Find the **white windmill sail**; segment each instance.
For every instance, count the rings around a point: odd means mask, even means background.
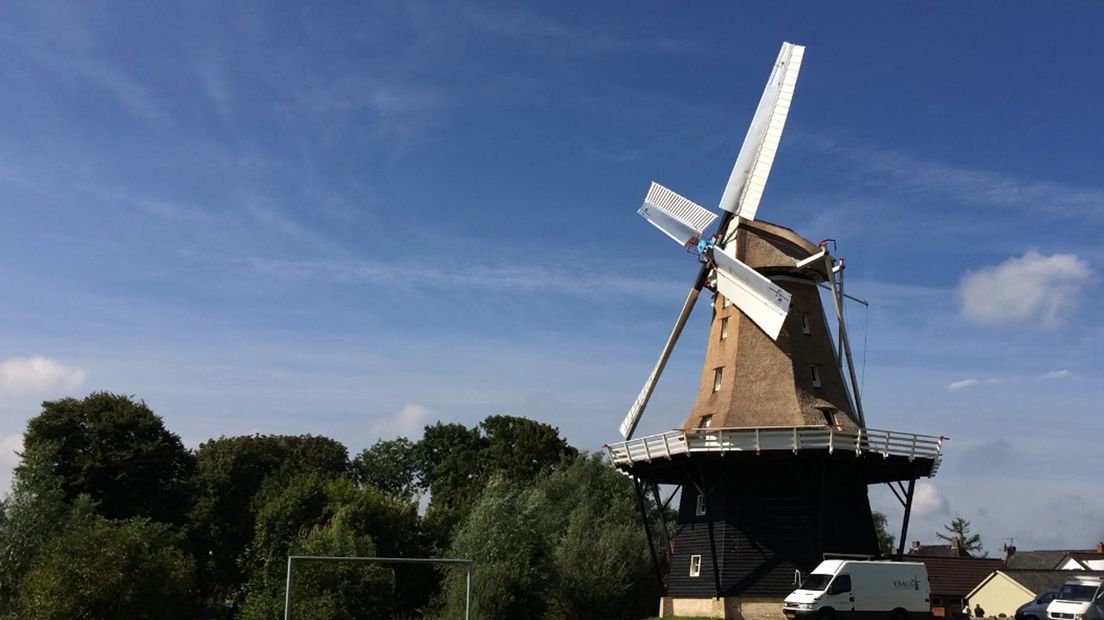
[[[715,263],[716,285],[719,292],[735,305],[770,337],[776,340],[787,315],[791,297],[789,293],[741,261],[721,249],[714,248],[712,255]]]
[[[736,214],[748,220],[754,219],[780,140],[790,107],[805,47],[784,42],[771,75],[760,101],[719,204],[719,208]]]
[[[643,203],[638,211],[647,221],[683,246],[696,242],[702,235],[705,228],[709,226],[717,216],[710,211],[653,181]]]

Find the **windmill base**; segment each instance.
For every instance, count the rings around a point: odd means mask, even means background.
[[[747,597],[732,596],[719,598],[689,598],[661,597],[660,602],[659,617],[693,617],[722,618],[728,620],[784,620],[783,607],[783,597]]]

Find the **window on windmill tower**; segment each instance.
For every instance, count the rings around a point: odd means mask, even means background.
[[[831,408],[825,407],[819,409],[824,418],[826,426],[836,426],[835,417],[835,410]]]
[[[723,367],[719,367],[714,369],[714,376],[713,387],[712,391],[715,393],[721,390],[721,386],[723,374]]]
[[[802,330],[803,334],[807,335],[811,335],[811,324],[810,319],[808,314],[802,313],[800,316]]]
[[[690,564],[689,577],[699,577],[701,570],[701,555],[692,555],[690,558]]]
[[[713,415],[706,415],[701,417],[699,421],[698,427],[703,429],[711,427]]]
[[[706,513],[705,499],[704,495],[700,494],[697,496],[695,512],[696,516],[704,516]]]
[[[722,308],[726,308],[733,304],[732,303],[732,302],[728,300],[728,298],[723,295],[721,295],[721,306]]]
[[[720,328],[720,340],[726,339],[728,335],[728,324],[729,320],[727,316],[721,319]]]
[[[811,364],[809,368],[811,374],[812,382],[813,387],[821,387],[822,385],[819,365]]]

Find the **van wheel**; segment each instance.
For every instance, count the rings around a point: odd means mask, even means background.
[[[818,620],[835,620],[835,611],[831,608],[821,609],[817,616]]]
[[[890,620],[908,620],[908,614],[905,610],[901,609],[896,609],[891,612],[890,616]]]

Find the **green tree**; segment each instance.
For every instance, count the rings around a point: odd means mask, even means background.
[[[594,456],[574,460],[570,465],[528,482],[513,481],[501,475],[494,478],[457,531],[448,555],[475,559],[473,615],[486,619],[584,617],[626,619],[645,617],[653,612],[660,593],[637,511],[633,483]],[[464,603],[464,575],[459,571],[446,576],[444,589],[435,606],[441,618],[459,617]]]
[[[197,451],[195,480],[197,499],[191,514],[190,538],[197,557],[201,559],[200,571],[201,587],[205,597],[218,599],[235,593],[245,580],[238,560],[254,538],[256,496],[267,482],[275,486],[304,473],[315,473],[326,479],[340,476],[348,470],[347,449],[334,439],[317,436],[287,436],[253,435],[214,439],[201,444]]]
[[[957,543],[958,548],[969,554],[981,550],[983,546],[980,534],[971,534],[970,529],[970,522],[961,517],[956,516],[950,523],[944,525],[945,532],[936,532],[937,537],[953,544]]]
[[[20,475],[15,477],[11,494],[0,503],[0,556],[3,560],[3,568],[0,572],[0,618],[15,613],[19,600],[20,585],[35,558],[48,540],[64,527],[69,507],[61,488],[60,480],[50,472],[50,464],[41,450],[22,453]]]
[[[498,476],[508,480],[528,482],[538,476],[562,468],[577,456],[577,451],[560,438],[555,427],[523,418],[499,415],[486,418],[477,428],[468,428],[462,425],[439,423],[426,427],[423,437],[415,447],[421,488],[430,490],[431,500],[426,516],[428,526],[442,545],[446,545],[455,526],[463,520],[491,477]]]
[[[361,484],[371,486],[388,495],[405,498],[413,497],[418,491],[418,457],[413,443],[404,437],[391,440],[380,440],[362,452],[353,460],[352,465],[355,480]]]
[[[109,518],[147,517],[157,521],[179,525],[185,521],[192,499],[190,483],[194,462],[178,436],[166,430],[161,419],[141,401],[135,402],[131,397],[100,392],[79,400],[69,398],[43,403],[42,413],[30,420],[24,438],[24,452],[46,460],[51,474],[57,477],[64,497],[68,502],[85,493],[93,499],[99,513]],[[14,474],[17,479],[26,473],[21,465]]]
[[[575,460],[568,468],[542,479],[535,492],[542,499],[541,520],[547,522],[543,529],[555,532],[554,558],[556,585],[549,607],[553,618],[598,618],[627,620],[652,616],[661,593],[641,523],[633,482],[602,461],[598,454]],[[653,531],[665,525],[660,522],[654,522]]]
[[[118,618],[159,620],[165,618],[189,618],[195,615],[195,593],[192,586],[193,568],[190,560],[174,543],[178,538],[167,526],[144,519],[116,521],[92,516],[85,523],[66,530],[51,541],[25,577],[22,587],[20,618],[28,620],[74,620],[90,618]]]
[[[499,477],[491,482],[458,529],[449,551],[448,556],[475,560],[472,588],[475,593],[472,610],[473,617],[489,620],[542,617],[547,609],[554,576],[552,537],[550,532],[541,531],[536,507],[529,503],[529,493],[518,483]],[[438,602],[440,618],[462,618],[465,598],[465,577],[460,570],[447,573],[443,596]]]
[[[372,487],[359,487],[348,477],[327,480],[315,472],[300,475],[278,485],[267,486],[258,496],[256,534],[242,563],[249,576],[245,606],[247,619],[276,618],[283,604],[286,557],[290,552],[332,555],[379,555],[405,557],[422,557],[428,553],[423,545],[415,503],[384,495]],[[379,572],[356,567],[330,568],[313,567],[303,569],[321,571],[310,592],[336,602],[336,592],[347,587],[359,592],[368,587],[357,575],[371,577],[372,590],[386,599],[386,608],[411,613],[421,606],[432,592],[432,579],[426,580],[426,571],[398,579],[380,591]],[[353,582],[340,582],[338,576],[352,578]],[[397,589],[397,596],[392,597],[392,589]]]
[[[577,450],[569,445],[559,435],[558,428],[524,418],[510,416],[496,415],[487,417],[480,425],[486,439],[485,457],[488,469],[495,474],[501,474],[512,480],[527,480],[570,463],[578,454]]]
[[[878,511],[873,511],[872,514],[874,526],[880,552],[884,556],[890,556],[896,554],[895,540],[895,536],[888,531],[888,524],[886,515]]]

